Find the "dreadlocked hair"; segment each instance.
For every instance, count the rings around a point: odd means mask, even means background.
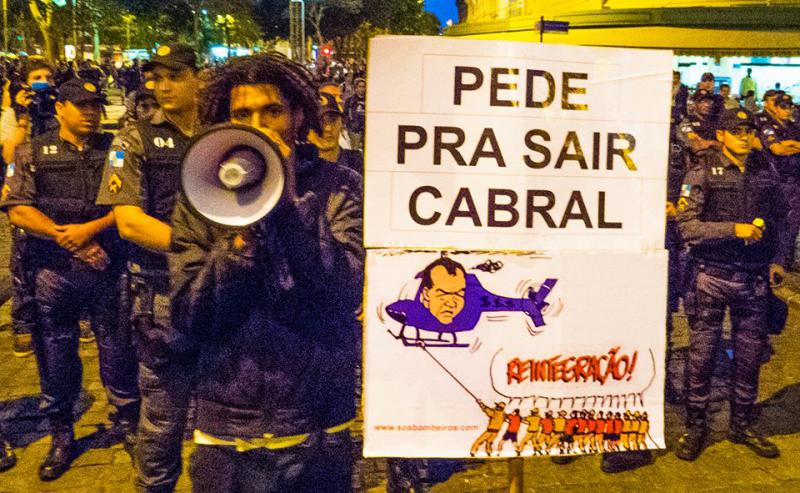
[[[226,122],[230,120],[230,104],[231,92],[234,87],[243,85],[270,84],[276,86],[287,101],[291,110],[301,109],[305,120],[298,132],[297,139],[303,141],[310,129],[321,133],[321,124],[319,118],[319,97],[311,74],[301,65],[292,61],[279,52],[270,52],[265,54],[236,58],[213,70],[205,82],[202,96],[200,100],[200,119],[202,124],[208,125]]]

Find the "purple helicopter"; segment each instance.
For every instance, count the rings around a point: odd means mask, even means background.
[[[464,292],[464,308],[448,323],[444,323],[437,319],[422,302],[422,285],[418,290],[414,299],[399,300],[386,307],[386,313],[393,319],[402,324],[399,334],[389,333],[395,338],[402,341],[405,346],[416,347],[468,347],[468,344],[458,342],[456,333],[474,330],[483,312],[499,312],[522,311],[530,317],[536,327],[540,327],[546,325],[541,312],[549,305],[545,300],[558,280],[547,278],[537,290],[529,287],[526,298],[512,298],[495,295],[484,288],[474,274],[465,274],[466,286]],[[407,326],[415,328],[415,335],[411,338],[404,333]],[[438,333],[437,337],[425,337],[421,331]],[[452,340],[445,339],[445,334],[451,334]]]

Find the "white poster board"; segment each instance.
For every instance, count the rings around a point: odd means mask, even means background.
[[[493,253],[448,253],[448,260],[458,266],[451,276],[441,264],[430,269],[432,285],[424,288],[425,268],[441,259],[441,252],[408,252],[397,250],[370,250],[367,259],[369,278],[365,304],[365,431],[364,456],[420,457],[517,456],[517,446],[524,457],[536,453],[566,454],[613,450],[617,447],[663,448],[663,397],[666,296],[666,252],[638,253],[625,252],[563,253],[553,256]],[[492,421],[481,403],[493,414],[502,403],[499,429],[491,436]],[[522,421],[514,432],[510,417],[517,409]],[[530,420],[533,410],[540,420]]]
[[[364,370],[365,456],[449,457],[569,454],[663,447],[663,399],[667,262],[664,239],[672,54],[668,52],[419,37],[381,37],[370,44],[365,175],[365,244],[368,248]]]
[[[529,251],[567,249],[658,249],[663,247],[666,164],[668,146],[672,53],[667,51],[617,49],[423,37],[382,37],[371,40],[369,62],[365,184],[369,207],[365,207],[365,243],[367,247]]]

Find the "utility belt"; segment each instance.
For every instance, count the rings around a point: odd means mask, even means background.
[[[689,269],[689,277],[684,295],[684,311],[687,315],[692,316],[696,315],[697,303],[696,286],[698,273],[703,273],[729,282],[744,283],[748,283],[760,281],[768,281],[769,276],[768,271],[768,267],[762,265],[744,266],[738,266],[734,267],[727,265],[723,265],[695,258],[691,258]]]
[[[310,433],[287,436],[281,436],[277,437],[266,432],[263,437],[242,439],[241,438],[229,439],[219,438],[196,429],[194,432],[194,443],[200,445],[225,446],[234,447],[237,452],[246,452],[251,450],[263,448],[271,450],[279,450],[297,446],[305,443],[312,434]],[[350,429],[356,420],[351,420],[344,423],[322,430],[325,435],[333,435]]]
[[[696,270],[717,278],[732,282],[747,282],[755,280],[765,280],[768,276],[768,268],[765,266],[739,267],[723,266],[698,260],[695,260],[696,266]]]

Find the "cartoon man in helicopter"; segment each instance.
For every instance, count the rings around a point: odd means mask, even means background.
[[[530,317],[536,327],[545,325],[541,310],[548,306],[545,299],[556,283],[557,279],[547,279],[538,290],[529,289],[527,298],[509,298],[496,295],[483,288],[475,275],[467,273],[463,265],[447,257],[441,257],[428,265],[417,277],[422,278],[415,300],[398,300],[387,307],[386,311],[390,317],[403,324],[399,334],[391,334],[408,346],[449,347],[467,347],[468,344],[458,343],[456,333],[474,330],[483,312],[522,311]],[[405,330],[408,325],[416,330],[415,336],[407,336]],[[426,337],[421,331],[438,333],[437,337]]]

